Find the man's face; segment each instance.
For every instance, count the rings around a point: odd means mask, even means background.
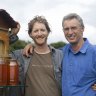
[[[76,44],[79,43],[80,40],[83,39],[83,34],[84,28],[81,27],[79,21],[75,19],[70,19],[72,20],[68,19],[70,20],[65,20],[63,24],[63,28],[64,34],[68,42],[72,44]]]
[[[48,35],[49,34],[47,30],[45,25],[42,23],[37,22],[35,23],[34,24],[33,29],[31,33],[30,34],[30,35],[34,41],[36,45],[40,45],[39,46],[46,44]]]

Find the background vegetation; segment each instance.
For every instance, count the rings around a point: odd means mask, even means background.
[[[12,51],[19,49],[21,49],[25,47],[28,43],[32,43],[29,41],[19,40],[15,42],[16,43],[11,44],[10,49]],[[60,42],[51,43],[50,45],[56,48],[58,48],[62,47],[66,45],[66,43],[62,41],[58,41]]]

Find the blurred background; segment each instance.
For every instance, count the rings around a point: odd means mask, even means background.
[[[56,46],[56,43],[60,42],[61,45],[62,41],[64,44],[67,43],[67,42],[63,34],[62,27],[62,20],[64,16],[70,13],[76,13],[80,15],[83,18],[85,26],[84,37],[87,37],[92,44],[96,44],[96,39],[95,41],[96,35],[96,11],[95,13],[96,7],[96,0],[82,0],[84,1],[78,0],[24,0],[26,1],[22,0],[1,0],[0,3],[0,9],[5,9],[13,18],[15,20],[19,22],[20,22],[21,28],[18,34],[19,40],[18,42],[20,43],[23,42],[22,46],[24,47],[27,43],[32,42],[32,41],[29,36],[27,31],[28,27],[27,25],[30,20],[36,15],[40,15],[45,16],[45,17],[48,21],[52,31],[48,39],[48,43],[51,44],[55,43]]]

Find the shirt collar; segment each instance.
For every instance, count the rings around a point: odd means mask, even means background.
[[[84,43],[79,51],[75,53],[73,52],[71,48],[71,44],[69,44],[69,49],[72,53],[77,54],[78,52],[85,53],[86,53],[88,47],[90,43],[89,42],[87,38],[84,38]]]

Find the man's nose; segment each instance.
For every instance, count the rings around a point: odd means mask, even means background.
[[[43,33],[40,31],[38,31],[38,35],[41,35]]]
[[[72,28],[69,28],[68,33],[70,34],[74,33],[73,32]]]

